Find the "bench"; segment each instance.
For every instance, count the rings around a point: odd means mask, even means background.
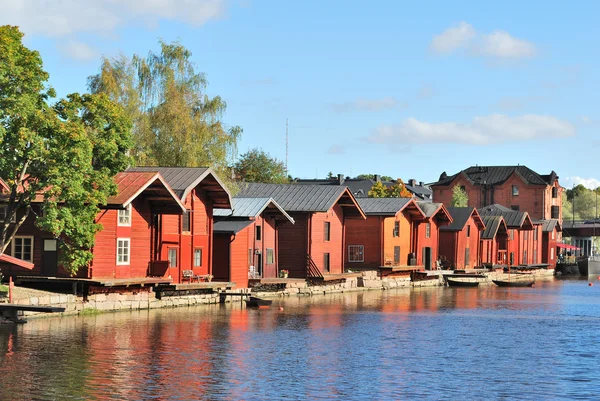
[[[193,270],[183,270],[182,273],[182,282],[188,281],[190,283],[195,282],[193,281],[200,282],[208,282],[212,280],[212,275],[208,274],[204,275],[200,275],[194,274]]]

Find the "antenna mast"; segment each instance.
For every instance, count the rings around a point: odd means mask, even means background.
[[[286,147],[285,160],[286,174],[290,175],[289,174],[288,165],[288,146],[289,142],[288,127],[288,118],[286,118]]]

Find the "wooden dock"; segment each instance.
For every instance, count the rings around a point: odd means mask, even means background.
[[[0,313],[4,324],[5,323],[24,323],[27,321],[25,319],[19,318],[19,312],[27,311],[28,312],[56,313],[65,312],[65,307],[43,306],[19,305],[15,304],[10,304],[0,304]]]

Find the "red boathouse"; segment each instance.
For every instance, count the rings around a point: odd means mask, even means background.
[[[471,207],[449,207],[448,210],[452,218],[452,223],[446,226],[440,228],[440,232],[439,251],[441,259],[449,262],[451,268],[456,269],[476,268],[480,263],[479,247],[480,241],[480,232],[485,229],[485,225],[476,209]]]

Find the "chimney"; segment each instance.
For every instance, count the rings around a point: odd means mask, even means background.
[[[377,174],[375,174],[374,177],[375,182],[381,182],[381,176]]]
[[[419,184],[419,186],[423,187],[424,186],[424,182],[420,181]]]
[[[345,181],[344,175],[342,174],[338,174],[338,183],[339,185],[343,185]]]
[[[414,179],[409,179],[408,182],[409,185],[414,187],[415,185],[416,187],[416,180]]]

